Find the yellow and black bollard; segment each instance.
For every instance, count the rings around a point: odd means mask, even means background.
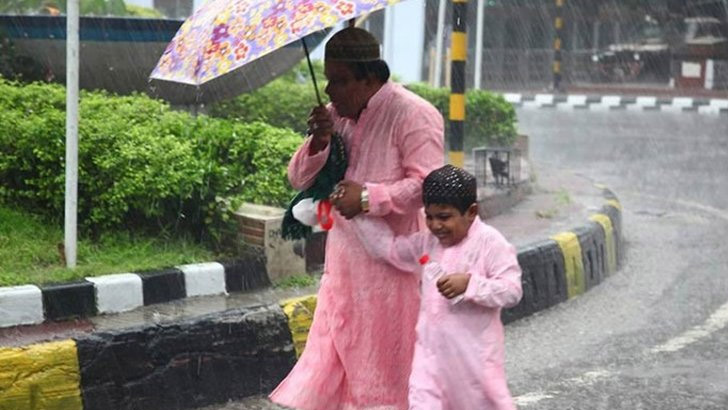
[[[562,76],[562,32],[564,24],[563,17],[563,10],[564,0],[555,0],[556,2],[554,25],[554,37],[553,52],[554,50],[553,59],[553,90],[556,92],[560,91]]]
[[[449,149],[449,160],[451,164],[462,168],[464,165],[464,153],[463,149],[464,135],[465,105],[465,69],[467,49],[466,22],[466,16],[467,0],[453,0],[453,19],[451,75],[451,91],[449,109],[450,128]]]

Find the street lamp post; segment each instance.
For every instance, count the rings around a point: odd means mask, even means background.
[[[78,158],[78,130],[79,106],[79,0],[68,0],[67,4],[66,75],[66,152],[65,175],[65,204],[64,227],[64,253],[67,268],[75,268],[76,264],[77,232],[77,202]]]

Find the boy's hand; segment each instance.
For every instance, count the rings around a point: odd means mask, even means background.
[[[437,286],[440,293],[447,299],[451,299],[465,292],[469,282],[470,274],[464,273],[454,273],[456,274],[445,275],[437,281]]]

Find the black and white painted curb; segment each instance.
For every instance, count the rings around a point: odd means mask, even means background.
[[[238,291],[257,289],[271,285],[265,263],[265,255],[251,255],[247,257],[228,261],[182,265],[161,270],[133,273],[121,273],[88,278],[84,280],[52,285],[28,285],[8,287],[0,287],[0,328],[21,325],[32,325],[54,320],[89,317],[98,314],[125,312],[143,306],[189,297],[222,294]]]
[[[527,95],[516,93],[502,93],[504,99],[516,107],[520,107],[524,109],[532,109],[551,108],[561,110],[578,110],[601,111],[621,110],[636,111],[692,112],[709,115],[728,115],[728,98],[724,99],[718,98],[706,99],[686,97],[625,96],[613,95],[596,96],[592,95],[579,95],[543,94]]]

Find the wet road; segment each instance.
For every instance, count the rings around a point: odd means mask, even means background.
[[[622,200],[627,256],[620,271],[586,294],[506,327],[508,383],[520,409],[691,409],[728,410],[728,116],[708,116],[695,113],[555,111],[519,109],[519,131],[530,136],[531,156],[537,167],[558,167],[580,173],[613,189]],[[205,410],[278,409],[261,398],[252,398],[240,402],[210,407]]]

